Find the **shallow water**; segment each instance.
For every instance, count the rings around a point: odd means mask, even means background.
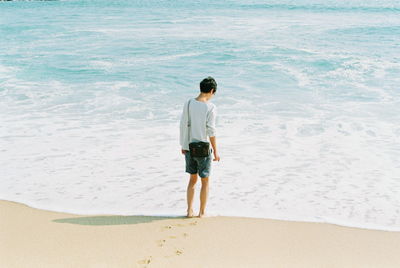
[[[333,223],[368,228],[400,231],[400,56],[400,5],[398,1],[270,1],[266,4],[259,1],[197,1],[189,3],[180,1],[31,1],[0,2],[0,163],[1,171],[0,198],[25,203],[38,208],[77,213],[102,213],[158,215],[181,215],[185,213],[188,175],[184,173],[184,159],[179,146],[179,120],[183,103],[187,98],[197,96],[200,80],[211,74],[218,82],[218,91],[213,101],[218,107],[217,133],[221,162],[213,164],[207,212],[212,215],[231,215]],[[197,211],[200,186],[196,185],[195,210]]]

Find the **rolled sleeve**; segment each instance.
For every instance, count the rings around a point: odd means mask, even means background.
[[[209,112],[207,117],[206,130],[208,136],[211,137],[215,136],[216,134],[216,126],[215,128],[216,118],[217,112],[215,106],[213,106],[213,107]]]

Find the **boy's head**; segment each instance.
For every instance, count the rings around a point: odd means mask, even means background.
[[[210,93],[215,94],[215,93],[217,89],[217,84],[215,80],[215,79],[210,76],[207,76],[209,77],[203,79],[200,83],[200,91],[204,93]]]

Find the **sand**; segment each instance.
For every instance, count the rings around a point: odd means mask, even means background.
[[[400,232],[394,232],[345,227],[331,224],[287,221],[238,217],[208,217],[204,218],[128,216],[104,215],[76,215],[35,209],[20,203],[0,200],[0,268],[71,267],[99,268],[106,267],[154,267],[158,268],[165,267],[205,268],[218,267],[361,267],[400,267]]]

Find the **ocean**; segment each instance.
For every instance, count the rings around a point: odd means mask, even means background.
[[[217,140],[221,161],[213,162],[206,213],[210,215],[239,216],[328,223],[371,229],[400,231],[400,2],[396,0],[355,0],[343,1],[309,0],[279,0],[265,1],[251,0],[143,1],[68,0],[64,1],[13,1],[0,3],[0,199],[21,202],[36,208],[80,214],[161,215],[186,215],[186,189],[189,178],[179,144],[179,122],[185,100],[198,96],[200,80],[208,76],[214,77],[219,85],[212,101],[217,107]],[[194,201],[196,214],[199,207],[200,179]]]

